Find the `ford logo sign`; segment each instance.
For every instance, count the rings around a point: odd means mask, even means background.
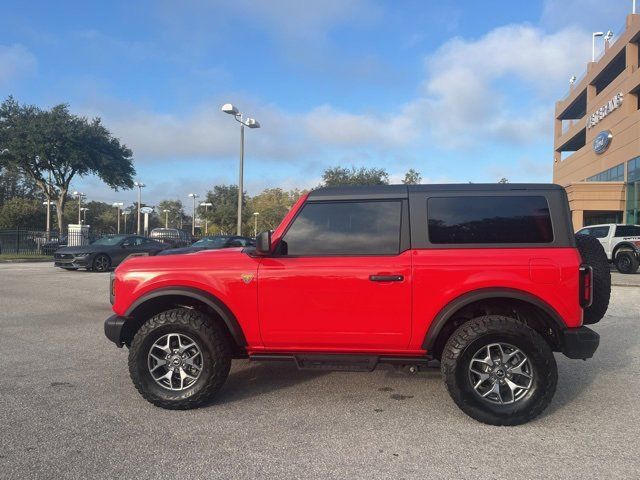
[[[596,154],[601,154],[607,149],[611,142],[613,136],[610,131],[602,131],[594,138],[593,143],[593,149]]]

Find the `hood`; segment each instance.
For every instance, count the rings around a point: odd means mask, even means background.
[[[164,255],[181,254],[192,253],[204,250],[206,249],[203,247],[182,247],[184,248],[179,248],[167,249],[162,251],[157,255]]]
[[[118,270],[125,271],[137,271],[142,272],[147,271],[183,269],[199,269],[213,264],[222,265],[228,262],[231,265],[236,264],[239,258],[247,257],[247,254],[242,252],[247,248],[238,247],[213,250],[201,250],[192,254],[178,255],[161,255],[134,257],[129,258],[118,267]]]
[[[91,245],[87,245],[85,246],[72,246],[62,247],[55,251],[58,253],[73,254],[86,253],[92,253],[96,251],[96,248]]]

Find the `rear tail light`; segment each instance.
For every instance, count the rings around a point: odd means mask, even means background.
[[[579,269],[579,302],[582,308],[587,308],[592,304],[593,294],[593,270],[591,266],[585,265],[581,265]]]
[[[633,241],[632,243],[638,248],[640,248],[640,241]]]

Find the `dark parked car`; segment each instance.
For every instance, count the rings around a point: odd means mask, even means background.
[[[64,235],[57,238],[52,238],[51,240],[47,241],[42,245],[41,250],[42,255],[51,255],[57,250],[62,247],[67,246],[68,236]]]
[[[118,265],[129,256],[154,255],[167,248],[166,244],[140,236],[132,235],[115,235],[102,237],[89,245],[64,247],[56,251],[54,255],[55,266],[70,270],[76,270],[80,268],[102,272],[106,271]]]
[[[252,238],[240,236],[227,236],[222,235],[218,236],[210,236],[202,238],[189,247],[169,249],[163,251],[158,254],[165,255],[189,253],[197,252],[203,250],[219,249],[236,247],[255,246],[255,242]]]
[[[190,246],[193,242],[193,237],[188,233],[182,230],[171,228],[154,228],[149,235],[150,238],[164,243],[173,248],[186,247]]]

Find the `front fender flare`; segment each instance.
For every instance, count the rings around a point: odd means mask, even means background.
[[[147,293],[142,295],[132,303],[125,313],[124,317],[134,317],[135,310],[151,300],[162,297],[173,296],[187,297],[198,301],[213,309],[223,320],[235,342],[240,346],[246,346],[247,344],[244,334],[237,319],[231,311],[220,299],[208,292],[192,287],[165,287]]]

